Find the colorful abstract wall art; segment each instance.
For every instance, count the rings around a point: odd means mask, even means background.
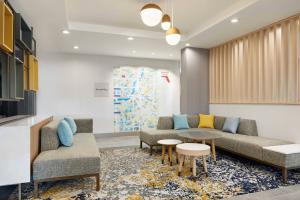
[[[158,86],[161,76],[161,72],[157,70],[151,68],[145,67],[120,67],[115,69],[113,73],[114,99],[114,126],[115,132],[124,132],[137,131],[141,130],[145,128],[155,128],[157,123],[159,112],[158,113],[159,101],[159,96],[160,90]]]

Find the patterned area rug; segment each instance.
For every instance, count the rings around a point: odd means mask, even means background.
[[[262,191],[300,183],[300,170],[294,170],[289,172],[289,180],[288,184],[282,184],[280,170],[262,165],[255,162],[221,152],[217,152],[217,163],[213,162],[210,157],[207,159],[208,165],[209,177],[204,176],[201,159],[197,161],[197,177],[192,177],[189,167],[189,162],[186,162],[182,178],[177,176],[177,166],[161,165],[160,154],[158,151],[151,157],[146,149],[142,149],[131,147],[127,148],[100,150],[101,156],[101,190],[98,192],[94,190],[95,186],[95,182],[94,178],[90,178],[44,183],[40,185],[40,198],[45,200],[64,199],[87,200],[110,199],[125,199],[129,200],[156,199],[222,199],[244,194]],[[22,195],[23,199],[32,199],[33,191],[33,184],[23,184],[23,188]],[[16,199],[17,195],[17,191],[9,198]]]

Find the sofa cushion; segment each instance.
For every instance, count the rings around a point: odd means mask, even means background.
[[[83,119],[74,119],[75,122],[77,127],[77,133],[93,133],[93,119],[85,118]]]
[[[215,145],[218,147],[220,147],[226,150],[228,150],[234,152],[235,152],[236,148],[236,144],[237,142],[233,134],[231,134],[219,131],[221,132],[218,133],[222,136],[221,138],[217,138],[215,141]]]
[[[44,126],[41,130],[41,151],[55,150],[59,147],[60,143],[57,132],[57,128],[60,121],[58,120],[53,120]]]
[[[158,123],[157,125],[157,129],[162,130],[174,129],[174,125],[173,118],[171,117],[159,117]]]
[[[223,126],[223,129],[221,129],[225,132],[233,133],[235,134],[238,128],[239,124],[240,118],[233,118],[229,117],[228,119],[227,117]]]
[[[190,128],[197,128],[199,124],[199,115],[189,115],[187,116],[188,120],[188,123]]]
[[[207,128],[191,128],[189,129],[177,130],[173,132],[178,133],[183,133],[187,132],[185,133],[192,132],[204,132],[215,133],[219,134],[217,133],[221,133],[223,132],[215,129]]]
[[[222,138],[216,139],[216,145],[227,150],[228,150],[241,154],[245,155],[249,157],[254,158],[261,160],[262,160],[262,153],[263,149],[261,149],[265,146],[270,146],[282,144],[287,144],[288,142],[280,140],[261,137],[236,134],[232,134],[223,132],[222,134],[221,132]]]
[[[245,155],[262,160],[263,158],[263,147],[268,146],[279,145],[284,144],[288,144],[289,142],[281,140],[255,136],[239,135],[235,134],[238,136],[237,142],[237,146],[236,151]]]
[[[222,130],[223,127],[226,119],[225,117],[217,116],[215,116],[214,119],[214,128],[218,130]]]
[[[288,168],[299,168],[300,166],[300,157],[299,144],[285,144],[287,145],[271,146],[267,147],[263,147],[263,161],[273,164],[277,166]],[[289,149],[289,151],[285,152],[287,151],[274,150],[274,146],[277,150],[278,147],[286,149]]]
[[[244,119],[240,119],[240,122],[237,132],[239,134],[253,136],[258,136],[258,134],[256,122],[255,120]]]
[[[157,141],[159,140],[166,139],[180,139],[180,137],[175,133],[177,133],[176,130],[172,129],[167,129],[169,130],[153,130],[141,131],[140,136],[140,140],[148,144],[149,145],[158,145]]]
[[[38,180],[50,178],[70,176],[93,174],[99,173],[100,169],[100,157],[97,145],[93,134],[89,133],[82,133],[74,135],[74,144],[70,147],[65,147],[61,146],[56,150],[52,150],[41,152],[38,156],[33,163],[33,179]]]
[[[178,139],[186,142],[191,141],[176,135],[179,133],[197,132],[197,131],[201,132],[204,131],[216,133],[223,133],[220,131],[215,129],[205,128],[189,128],[191,129],[173,130],[175,129],[163,130],[152,130],[142,131],[140,134],[140,140],[148,144],[149,145],[158,145],[157,141],[163,139]]]
[[[174,129],[176,130],[185,129],[189,129],[189,125],[187,119],[187,115],[175,115],[174,113],[173,117],[174,125]]]
[[[58,130],[57,128],[59,138],[62,145],[69,147],[72,146],[73,142],[73,133],[71,129],[71,128],[66,120],[61,120],[59,124],[58,125]]]

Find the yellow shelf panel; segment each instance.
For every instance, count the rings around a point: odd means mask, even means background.
[[[39,87],[38,86],[38,61],[33,55],[29,55],[29,90],[31,90],[38,91]]]
[[[29,90],[29,54],[25,53],[24,56],[24,90]]]
[[[1,0],[0,1],[0,44],[0,48],[1,48],[5,51],[11,53],[13,52],[13,48],[14,22],[14,18],[12,10]]]

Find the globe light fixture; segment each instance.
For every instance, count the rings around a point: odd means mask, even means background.
[[[150,3],[151,4],[146,4],[141,10],[141,12],[140,12],[143,23],[148,26],[152,27],[157,25],[161,22],[162,16],[163,14],[161,9],[158,5]]]
[[[165,14],[164,14],[161,21],[161,25],[162,29],[166,31],[170,29],[171,25],[171,20],[169,15]]]
[[[179,29],[175,28],[177,27],[173,27],[169,29],[166,33],[166,40],[168,44],[173,46],[178,44],[180,41],[181,37]]]

